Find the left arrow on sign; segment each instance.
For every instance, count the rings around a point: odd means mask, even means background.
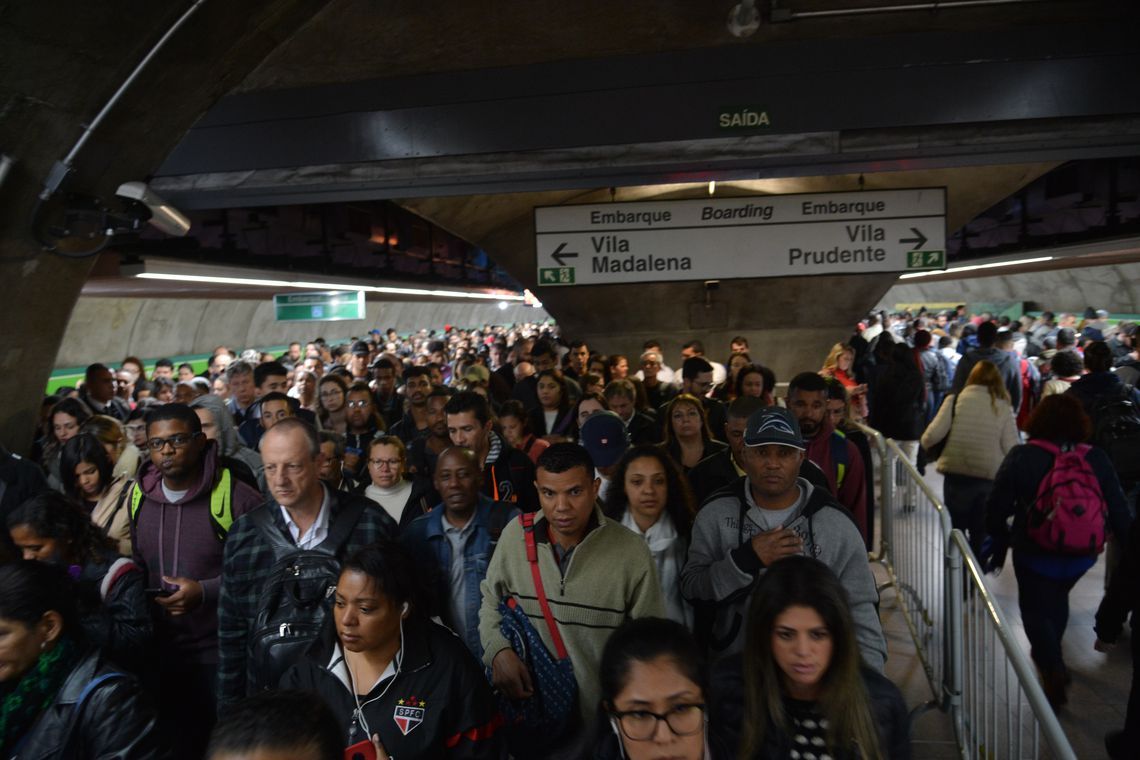
[[[571,258],[575,258],[580,255],[576,252],[565,252],[564,250],[567,245],[566,243],[561,243],[556,250],[552,252],[551,257],[561,266],[566,266],[566,259]]]

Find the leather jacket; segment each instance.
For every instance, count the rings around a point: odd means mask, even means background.
[[[120,760],[149,760],[165,756],[160,750],[154,712],[144,699],[138,681],[117,667],[105,661],[99,652],[93,651],[83,657],[64,683],[54,702],[43,714],[11,754],[21,760],[85,760],[89,758],[114,758]],[[80,706],[79,698],[89,684],[98,677],[107,674],[117,674],[97,684]]]

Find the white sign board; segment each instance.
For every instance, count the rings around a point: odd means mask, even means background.
[[[682,200],[545,207],[535,208],[538,286],[579,285],[928,270],[945,269],[945,188],[916,189]]]

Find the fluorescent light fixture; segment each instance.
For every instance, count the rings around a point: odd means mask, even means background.
[[[142,272],[135,275],[135,278],[183,282],[225,285],[238,285],[252,287],[283,288],[324,291],[360,291],[393,295],[414,295],[445,298],[463,298],[476,300],[511,301],[524,301],[524,296],[520,295],[497,293],[482,293],[466,291],[384,286],[373,286],[361,284],[354,284],[220,276],[149,272]]]
[[[949,268],[945,270],[940,270],[902,274],[898,279],[908,279],[953,274],[971,271],[982,270],[1049,261],[1054,259],[1054,256],[1043,256],[1031,258],[1021,259]]]

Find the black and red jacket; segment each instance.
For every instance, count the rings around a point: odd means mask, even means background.
[[[386,751],[394,758],[424,760],[488,760],[500,758],[502,740],[496,703],[481,666],[460,638],[443,626],[413,617],[404,622],[401,666],[395,675],[382,680],[366,695],[359,695],[370,732],[378,734]],[[365,739],[361,732],[351,733],[356,700],[333,666],[340,653],[331,624],[323,638],[316,642],[302,661],[290,669],[282,679],[281,688],[306,690],[320,696],[345,728],[346,747]]]

